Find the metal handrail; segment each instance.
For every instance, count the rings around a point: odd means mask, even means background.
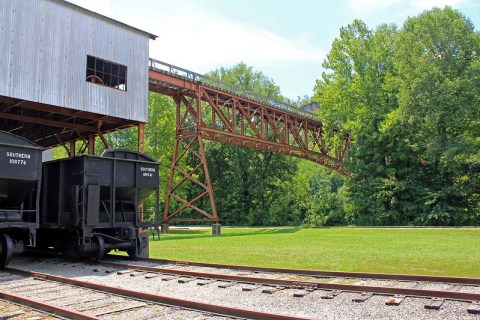
[[[296,114],[310,119],[316,121],[320,121],[320,119],[313,113],[306,111],[299,110],[292,106],[280,101],[260,95],[251,91],[242,88],[207,76],[202,75],[186,69],[179,67],[155,59],[149,58],[149,69],[164,72],[173,76],[186,79],[193,82],[203,84],[243,97],[250,99],[254,101],[263,103],[274,108]]]

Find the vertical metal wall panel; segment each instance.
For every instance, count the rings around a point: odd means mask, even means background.
[[[78,8],[58,0],[0,0],[0,95],[6,96],[107,115],[138,121],[146,122],[148,114],[148,55],[149,35]],[[127,66],[127,92],[93,83],[86,82],[86,70],[87,54]]]
[[[8,81],[7,81],[9,73],[10,57],[10,41],[8,36],[10,32],[10,24],[6,21],[10,21],[10,14],[11,10],[10,7],[10,3],[5,1],[0,1],[0,62],[0,92],[8,92]]]

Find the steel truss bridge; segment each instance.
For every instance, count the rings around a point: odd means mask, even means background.
[[[217,212],[205,154],[204,139],[261,150],[269,151],[309,160],[346,175],[343,160],[350,143],[349,135],[341,137],[336,145],[327,145],[321,120],[313,114],[296,109],[281,102],[264,97],[235,86],[157,60],[149,59],[149,91],[172,97],[176,105],[176,139],[168,187],[163,224],[168,227],[168,222],[191,221],[210,221],[217,225],[220,221]],[[197,212],[201,218],[181,217],[182,213]],[[210,212],[203,210],[210,206]],[[197,203],[203,203],[203,209]],[[185,164],[188,157],[188,166]]]

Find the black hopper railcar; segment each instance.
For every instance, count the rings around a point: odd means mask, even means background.
[[[23,138],[0,130],[0,267],[5,267],[9,262],[13,254],[19,254],[23,252],[25,246],[35,247],[36,243],[36,230],[39,225],[39,204],[41,180],[42,160],[42,148]]]
[[[42,198],[40,222],[38,233],[38,246],[42,248],[51,248],[72,257],[90,256],[98,260],[111,250],[116,249],[127,252],[131,258],[141,257],[148,243],[141,233],[141,228],[150,226],[151,223],[141,221],[142,210],[141,205],[149,196],[153,195],[155,212],[158,212],[159,191],[158,161],[145,154],[135,151],[116,149],[108,149],[100,156],[82,155],[69,158],[45,162],[43,166]]]

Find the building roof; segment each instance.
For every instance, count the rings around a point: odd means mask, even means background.
[[[150,39],[155,40],[158,36],[140,29],[131,26],[119,21],[100,14],[69,2],[64,0],[51,0],[76,10],[81,11],[97,18],[108,21],[121,27],[129,29],[136,32],[141,33],[149,37]]]

